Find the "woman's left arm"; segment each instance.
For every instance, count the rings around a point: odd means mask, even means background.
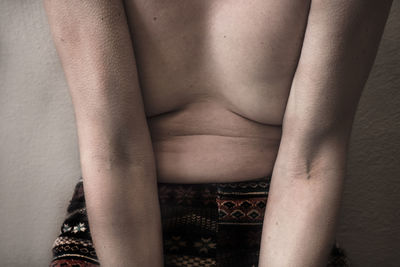
[[[267,206],[265,214],[261,244],[259,267],[326,267],[330,250],[333,244],[338,218],[345,172],[347,150],[354,117],[361,93],[373,64],[391,5],[392,0],[311,0],[309,15],[300,57],[293,81],[283,121],[282,138],[277,158],[274,167]]]

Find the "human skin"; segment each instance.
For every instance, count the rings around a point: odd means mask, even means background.
[[[374,59],[392,1],[328,1],[324,0],[304,1],[170,1],[114,0],[108,1],[44,0],[54,41],[66,75],[76,115],[82,173],[92,237],[102,266],[163,266],[160,214],[157,196],[157,181],[190,183],[243,181],[273,174],[264,220],[259,267],[324,266],[335,231],[345,170],[347,148],[356,107]]]
[[[121,1],[44,1],[55,43],[66,74],[74,107],[78,132],[80,158],[88,218],[94,245],[101,265],[107,267],[138,266],[163,267],[161,215],[157,194],[156,172],[150,136],[146,120],[134,62],[134,57]]]
[[[264,219],[259,267],[277,266],[310,267],[322,267],[326,265],[337,225],[345,171],[347,150],[354,116],[361,93],[373,63],[392,1],[327,1],[312,1],[301,54],[292,85],[284,117],[282,138],[277,159],[275,163],[266,211]]]

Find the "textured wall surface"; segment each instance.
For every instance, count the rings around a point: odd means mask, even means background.
[[[347,177],[343,199],[341,222],[339,230],[340,240],[347,249],[355,267],[390,266],[400,266],[400,141],[400,1],[394,1],[381,43],[375,63],[359,104],[351,139],[350,151],[348,157]]]
[[[78,147],[73,110],[64,75],[52,41],[41,1],[15,0],[2,0],[0,4],[0,207],[0,266],[45,266],[49,263],[51,245],[58,233],[74,185],[80,174]],[[394,2],[377,58],[359,105],[352,136],[338,237],[339,243],[347,250],[354,267],[367,267],[371,266],[396,267],[400,265],[400,122],[400,2]]]

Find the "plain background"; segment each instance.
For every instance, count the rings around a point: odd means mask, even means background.
[[[0,5],[0,211],[0,266],[47,266],[50,260],[52,243],[58,234],[68,203],[80,174],[78,147],[73,109],[63,71],[51,37],[41,0],[1,0]],[[352,134],[338,235],[339,244],[346,249],[354,267],[367,267],[371,266],[400,267],[400,95],[400,1],[394,1],[376,60],[359,105]]]

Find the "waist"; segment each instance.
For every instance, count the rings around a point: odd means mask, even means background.
[[[279,147],[281,132],[281,126],[263,124],[252,121],[238,114],[217,106],[193,106],[174,112],[148,119],[148,124],[152,139],[157,171],[158,182],[169,183],[210,183],[246,181],[271,175]]]
[[[190,136],[178,136],[160,141],[153,142],[153,146],[156,162],[158,182],[173,183],[204,183],[233,182],[250,180],[271,174],[278,149],[278,142],[271,141],[267,142],[258,139],[209,135],[194,135]]]

